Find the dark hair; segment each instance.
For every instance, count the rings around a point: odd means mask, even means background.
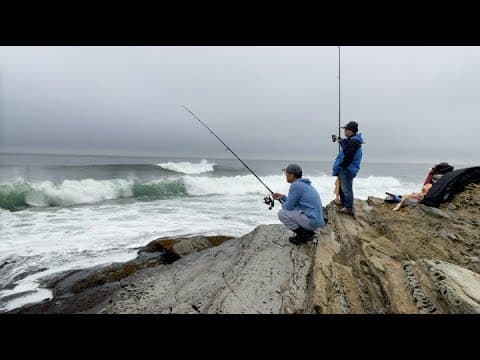
[[[294,175],[296,179],[302,178],[302,174],[301,173],[299,174],[292,172],[287,171],[285,172],[293,175]]]
[[[284,170],[289,173],[293,174],[296,178],[301,178],[302,176],[302,168],[297,164],[289,164]]]

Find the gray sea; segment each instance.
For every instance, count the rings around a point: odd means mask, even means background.
[[[240,236],[250,231],[260,224],[279,223],[276,216],[278,205],[270,212],[262,200],[268,191],[235,159],[56,155],[0,154],[0,310],[6,310],[51,297],[49,290],[39,288],[38,279],[56,272],[133,259],[136,255],[135,249],[158,237],[179,235],[218,234]],[[365,162],[354,184],[355,197],[365,199],[370,195],[384,197],[386,191],[399,194],[419,190],[432,164],[371,163]],[[335,178],[331,177],[331,162],[320,162],[296,160],[304,168],[304,177],[310,178],[320,194],[324,206],[334,198],[333,190]],[[289,161],[267,160],[246,160],[247,164],[256,172],[272,190],[287,193],[288,187],[281,170]]]

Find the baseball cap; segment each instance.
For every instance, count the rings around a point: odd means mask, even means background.
[[[346,125],[341,128],[344,128],[350,130],[356,133],[357,131],[358,133],[358,123],[354,121],[352,121],[346,124]]]

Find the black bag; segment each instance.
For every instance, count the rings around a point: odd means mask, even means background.
[[[442,176],[437,182],[436,181],[421,202],[422,204],[433,207],[438,207],[439,205],[452,199],[454,195],[463,191],[467,185],[473,183],[480,184],[480,167],[473,167],[469,168],[461,169],[455,171],[451,171],[447,174]]]

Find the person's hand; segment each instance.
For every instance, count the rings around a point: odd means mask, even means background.
[[[337,138],[337,142],[340,143],[341,143],[342,139],[339,135]]]
[[[278,200],[284,196],[283,194],[279,193],[274,193],[273,195],[272,193],[272,197],[274,200]]]

